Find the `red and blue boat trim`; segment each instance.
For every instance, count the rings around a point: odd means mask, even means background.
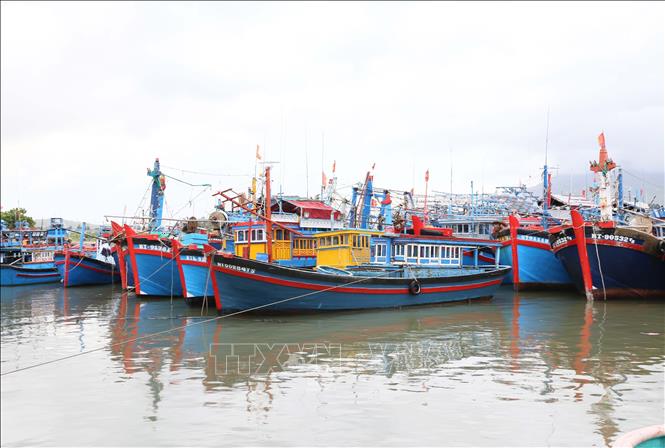
[[[13,265],[5,264],[0,265],[0,286],[17,286],[39,284],[59,282],[61,278],[56,267],[51,263],[36,263],[32,265],[20,264]]]
[[[120,271],[114,263],[109,263],[79,252],[69,251],[64,252],[59,252],[55,254],[55,265],[59,273],[63,280],[63,285],[66,287],[86,285],[98,285],[120,283]]]
[[[565,268],[552,251],[549,242],[549,233],[542,230],[534,230],[519,228],[516,234],[515,243],[517,247],[513,248],[513,238],[508,235],[509,230],[505,230],[498,234],[498,238],[509,237],[502,242],[499,259],[502,264],[509,265],[517,269],[517,282],[515,282],[515,273],[508,274],[504,279],[504,284],[516,284],[519,289],[560,288],[572,288],[573,284],[572,280]],[[517,263],[512,254],[516,249],[517,255]]]
[[[656,298],[665,299],[665,242],[650,234],[635,229],[616,227],[613,222],[592,224],[581,222],[577,225],[568,225],[550,229],[550,242],[552,249],[571,277],[577,289],[595,298]]]
[[[360,272],[350,276],[329,274],[303,269],[296,269],[219,253],[212,255],[212,276],[216,307],[222,313],[263,307],[262,311],[278,312],[356,310],[382,308],[394,308],[417,305],[425,305],[492,297],[509,268],[505,267],[494,268],[486,267],[450,269],[422,268],[411,268],[408,275],[397,269],[383,277],[375,274],[369,277],[362,277]],[[415,278],[410,274],[428,270],[430,277]],[[440,272],[447,271],[447,276],[433,276],[435,271]]]
[[[183,247],[176,241],[174,241],[175,254],[182,291],[182,295],[188,304],[198,304],[205,297],[213,299],[214,293],[208,260],[205,255],[204,250],[199,248],[195,245],[192,247]],[[207,246],[213,250],[212,246]]]
[[[166,238],[161,238],[157,235],[151,234],[140,235],[128,226],[125,226],[125,238],[127,246],[126,269],[128,275],[132,274],[134,290],[137,295],[152,296],[180,297],[182,293],[181,281],[173,249],[173,240]]]

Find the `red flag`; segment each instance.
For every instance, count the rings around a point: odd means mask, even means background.
[[[332,167],[332,172],[335,173],[336,171],[336,161],[334,161]]]
[[[257,145],[256,150],[256,158],[257,160],[261,160],[260,150],[259,149],[259,145]]]
[[[325,187],[327,183],[327,179],[325,174],[326,173],[322,171],[322,186],[324,186]]]
[[[604,132],[600,132],[602,133],[598,136],[598,142],[601,149],[605,149],[605,139]]]
[[[427,170],[425,174],[425,181],[428,182],[429,180],[429,170]]]

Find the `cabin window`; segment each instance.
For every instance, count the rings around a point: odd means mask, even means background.
[[[385,257],[386,255],[386,245],[384,244],[379,244],[375,246],[376,248],[376,256],[379,257]]]
[[[236,232],[236,240],[239,242],[243,242],[247,240],[247,231],[243,230]]]
[[[264,230],[262,229],[254,229],[251,231],[252,241],[255,242],[264,241]]]
[[[404,254],[404,246],[402,245],[395,245],[394,250],[394,255],[397,256],[403,256]]]
[[[275,231],[275,239],[278,240],[283,240],[283,230],[279,229]]]
[[[333,236],[332,240],[332,244],[335,245],[339,245],[339,238],[336,234],[335,236]]]

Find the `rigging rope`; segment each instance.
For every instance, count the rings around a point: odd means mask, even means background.
[[[311,296],[336,289],[347,286],[359,283],[393,273],[403,271],[403,268],[396,271],[388,271],[384,274],[372,277],[364,277],[357,280],[339,285],[332,286],[321,290],[314,291],[250,308],[219,316],[190,323],[169,329],[130,339],[106,345],[101,346],[70,355],[39,363],[19,368],[6,372],[0,373],[0,376],[4,376],[67,360],[75,358],[117,346],[153,337],[161,334],[165,334],[193,326],[243,314],[279,304],[302,298]]]

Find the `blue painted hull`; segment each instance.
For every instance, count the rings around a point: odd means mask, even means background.
[[[128,254],[125,254],[123,258],[124,258],[125,267],[126,271],[127,279],[127,287],[129,288],[133,288],[134,286],[134,275],[131,260]]]
[[[207,265],[195,265],[183,263],[181,265],[184,283],[183,288],[185,292],[184,295],[186,299],[209,297],[213,298],[214,292],[209,274],[209,269]]]
[[[56,267],[51,263],[41,263],[38,265],[33,265],[29,267],[14,265],[0,265],[0,286],[16,286],[29,285],[60,282],[61,278]]]
[[[134,275],[134,280],[140,284],[140,288],[135,289],[139,295],[152,296],[157,296],[178,297],[182,296],[182,290],[180,278],[176,261],[167,255],[163,256],[142,254],[134,254],[137,272]]]
[[[563,265],[555,255],[549,248],[545,249],[534,247],[526,246],[518,244],[517,248],[518,254],[519,274],[520,288],[527,288],[550,287],[559,288],[572,287],[573,281]],[[500,252],[500,258],[501,264],[513,266],[512,249],[510,245],[501,247]],[[513,275],[511,271],[504,278],[504,284],[513,284]]]
[[[120,283],[120,275],[119,271],[114,264],[104,262],[88,256],[81,257],[77,254],[71,254],[67,276],[67,287],[89,285],[98,285]],[[61,278],[65,278],[65,254],[57,254],[55,257],[55,263]]]
[[[608,246],[598,246],[598,257],[594,245],[588,244],[587,248],[594,292],[594,297],[604,298],[603,290],[604,288],[608,297],[658,297],[665,300],[665,262],[640,252],[628,249]],[[584,292],[584,286],[577,247],[571,246],[558,251],[557,255],[570,274],[576,287],[580,292]],[[601,275],[599,265],[602,269],[602,279]],[[600,257],[600,265],[597,261]]]
[[[491,297],[500,285],[502,277],[509,268],[493,269],[458,270],[458,275],[443,278],[418,278],[422,286],[420,293],[414,294],[408,291],[413,278],[373,278],[364,280],[360,277],[331,275],[296,269],[292,269],[246,259],[215,255],[213,263],[213,271],[215,278],[215,297],[218,310],[222,312],[231,312],[261,307],[262,311],[278,312],[356,310],[382,308],[395,308],[418,305],[427,305]]]
[[[591,239],[592,229],[587,227],[585,240],[593,288],[592,295],[597,298],[613,297],[618,298],[635,298],[645,297],[665,299],[665,244],[651,235],[627,229],[608,229],[594,230],[600,237]],[[578,290],[584,293],[584,281],[575,237],[572,229],[568,228],[561,232],[553,234],[550,239],[556,255],[567,271]],[[628,242],[615,243],[615,241],[621,238]]]

